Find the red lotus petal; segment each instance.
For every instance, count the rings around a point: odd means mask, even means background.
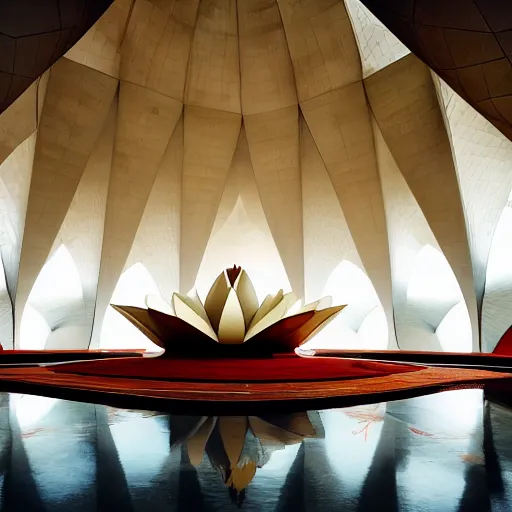
[[[159,346],[165,349],[167,354],[179,352],[196,352],[200,354],[202,350],[210,352],[218,343],[207,336],[180,318],[173,316],[154,310],[128,306],[118,306],[112,305],[112,307],[126,318],[153,342]]]
[[[273,353],[289,353],[306,341],[308,337],[324,324],[334,318],[345,306],[336,306],[318,311],[310,311],[284,318],[273,324],[248,340],[245,344],[253,346],[260,343]]]

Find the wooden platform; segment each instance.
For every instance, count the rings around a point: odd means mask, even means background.
[[[81,401],[86,401],[133,408],[152,408],[162,410],[191,411],[195,414],[242,412],[246,409],[254,412],[260,409],[286,411],[350,405],[373,402],[393,400],[441,391],[465,388],[481,388],[492,381],[500,381],[505,384],[512,383],[510,374],[477,370],[438,368],[427,368],[412,372],[378,377],[318,382],[266,383],[179,382],[145,379],[83,375],[56,372],[48,368],[3,369],[0,373],[0,388],[6,391],[27,393]]]

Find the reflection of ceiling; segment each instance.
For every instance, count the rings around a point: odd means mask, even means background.
[[[4,111],[14,101],[43,73],[59,58],[80,39],[83,35],[98,19],[113,1],[111,0],[3,0],[0,5],[0,112]]]
[[[494,232],[512,185],[512,144],[413,55],[357,0],[116,0],[74,47],[0,115],[0,204],[1,252],[9,295],[14,303],[14,327],[18,337],[23,310],[37,279],[49,258],[61,244],[67,248],[82,282],[85,328],[71,341],[75,347],[98,346],[107,307],[123,273],[140,261],[168,300],[173,290],[208,285],[221,269],[237,263],[251,269],[261,282],[292,289],[314,301],[343,260],[366,272],[380,303],[375,313],[388,321],[388,347],[407,346],[404,324],[421,329],[435,304],[435,293],[420,289],[421,314],[407,302],[407,290],[416,268],[417,255],[426,244],[438,249],[453,273],[471,321],[472,339],[464,340],[464,349],[478,349],[488,256]],[[371,319],[358,310],[366,330]],[[74,326],[72,318],[58,325]],[[244,250],[233,252],[243,239]]]
[[[403,0],[399,2],[380,0],[361,0],[412,52],[426,63],[459,94],[508,137],[512,140],[512,3],[502,0],[460,0],[453,2],[442,0]]]

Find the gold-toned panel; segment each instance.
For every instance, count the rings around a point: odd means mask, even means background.
[[[233,113],[193,106],[186,106],[184,117],[184,153],[182,187],[181,236],[180,249],[180,286],[182,291],[187,292],[192,288],[212,229],[224,186],[235,150],[241,125],[241,115]]]
[[[334,89],[361,79],[361,63],[351,23],[342,0],[278,0],[294,69],[299,100],[303,101]]]
[[[383,136],[399,168],[416,199],[440,246],[457,277],[465,298],[473,322],[475,350],[478,346],[478,325],[475,295],[464,215],[450,143],[439,106],[429,69],[412,54],[365,79],[365,87],[371,107]]]
[[[124,267],[131,248],[161,161],[169,141],[182,111],[181,103],[171,98],[138,86],[121,82],[119,97],[117,127],[107,203],[104,234],[92,346],[98,346],[102,320],[114,289]]]
[[[297,106],[291,106],[276,111],[244,116],[244,121],[251,158],[263,208],[269,225],[294,292],[302,298],[304,294],[302,203],[299,139],[299,111]]]
[[[183,96],[191,45],[199,0],[184,0],[156,2],[148,0],[136,0],[132,12],[121,49],[120,79],[124,80],[153,90],[181,101]]]
[[[382,194],[374,149],[373,138],[368,109],[362,83],[358,82],[301,103],[302,111],[331,178],[336,193],[363,265],[375,288],[388,317],[388,325],[392,316],[391,281],[387,232]]]
[[[66,216],[53,246],[52,253],[62,245],[68,250],[75,264],[81,280],[84,308],[84,314],[79,320],[82,324],[79,331],[82,336],[68,337],[63,348],[76,348],[87,349],[89,342],[92,328],[96,299],[103,239],[103,233],[108,189],[112,160],[117,118],[117,97],[112,104],[101,134],[91,155]],[[69,327],[74,324],[63,322],[64,326]]]
[[[98,21],[64,56],[69,59],[97,70],[119,79],[120,53],[120,48],[122,40],[126,30],[126,26],[129,14],[134,0],[115,0]]]
[[[149,272],[154,278],[164,299],[170,302],[174,292],[179,290],[180,248],[181,190],[181,185],[183,161],[183,116],[177,124],[160,164],[153,187],[150,194],[129,256],[124,269],[128,269],[137,262],[142,262]]]
[[[202,0],[200,4],[196,28],[191,53],[186,89],[185,102],[190,105],[194,105],[239,113],[241,112],[240,95],[240,80],[238,40],[236,0]]]
[[[329,175],[308,127],[305,121],[301,118],[301,156],[303,215],[305,290],[305,302],[310,302],[322,296],[324,288],[329,278],[341,261],[345,259],[354,262],[358,267],[363,267]]]
[[[64,58],[58,61],[52,68],[38,132],[22,247],[16,301],[16,326],[18,326],[25,303],[34,282],[49,254],[52,246],[70,205],[97,139],[100,134],[117,87],[117,81],[113,78]]]
[[[241,81],[242,95],[242,109],[244,114],[262,113],[292,105],[297,103],[297,99],[294,75],[285,34],[276,0],[240,0],[238,6]]]

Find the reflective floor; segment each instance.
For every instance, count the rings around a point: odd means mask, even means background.
[[[172,415],[155,412],[116,409],[105,406],[6,393],[0,395],[0,511],[188,511],[393,511],[512,511],[512,410],[485,401],[481,390],[461,390],[394,402],[281,416],[197,417]]]

